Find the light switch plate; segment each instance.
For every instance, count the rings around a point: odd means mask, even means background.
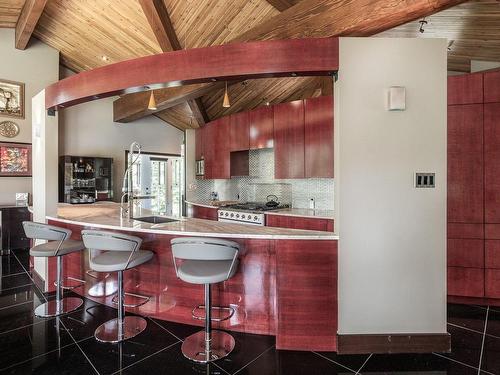
[[[435,188],[435,173],[425,173],[417,172],[415,175],[415,187],[418,188]]]
[[[388,110],[391,111],[404,111],[406,107],[406,98],[405,87],[398,86],[394,86],[389,88],[388,106]]]

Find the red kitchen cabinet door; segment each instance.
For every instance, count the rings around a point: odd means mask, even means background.
[[[325,96],[317,98],[309,99],[304,101],[305,135],[305,177],[310,178],[314,177],[321,178],[334,178],[334,139],[333,96]]]
[[[486,288],[485,293],[487,298],[493,298],[500,299],[500,269],[485,269],[485,280]]]
[[[483,103],[483,73],[478,73],[476,74],[467,74],[448,77],[448,87],[447,91],[448,99],[448,105]]]
[[[199,160],[203,159],[203,132],[205,128],[206,127],[202,127],[200,128],[195,130],[195,160]]]
[[[203,135],[205,163],[205,179],[226,179],[230,178],[230,143],[229,139],[230,133],[230,122],[228,117],[224,117],[206,124]]]
[[[469,223],[480,223],[484,222],[483,187],[483,104],[468,105],[448,106],[448,222]]]
[[[230,126],[230,134],[231,140],[230,151],[240,151],[249,150],[250,146],[249,139],[249,124],[248,119],[249,115],[248,112],[242,112],[229,116]]]
[[[274,142],[275,164],[275,178],[282,179],[305,178],[304,139],[304,104],[302,100],[292,102],[279,104],[274,106]]]
[[[273,117],[273,107],[269,106],[264,106],[251,111],[248,113],[249,133],[249,137],[250,149],[255,149],[270,148],[274,147],[274,137],[273,130],[274,132]]]
[[[492,72],[488,72],[484,73],[484,103],[496,102],[500,102],[500,71],[496,71]]]
[[[447,295],[471,297],[484,297],[484,268],[453,267],[448,267],[447,270],[448,280],[447,285],[448,291]]]
[[[204,219],[209,220],[218,220],[218,209],[216,208],[211,208],[188,204],[187,212],[188,216],[188,217]]]
[[[485,195],[484,199],[485,209],[485,223],[500,223],[500,103],[489,103],[484,105],[484,173]]]
[[[500,240],[485,240],[485,267],[487,268],[500,269]]]
[[[266,226],[276,227],[296,229],[311,230],[320,231],[327,231],[334,226],[329,226],[329,220],[325,219],[321,219],[300,217],[281,215],[268,214],[266,217]]]
[[[468,267],[477,268],[484,268],[484,240],[480,239],[448,239],[447,244],[447,260],[448,266]]]

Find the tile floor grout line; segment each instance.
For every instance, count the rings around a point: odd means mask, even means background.
[[[87,361],[91,366],[93,368],[97,375],[100,375],[100,373],[87,355],[83,350],[79,344],[73,336],[70,331],[66,326],[62,320],[60,319],[59,321],[63,327],[69,335],[73,341]],[[82,339],[80,342],[83,341]]]
[[[354,373],[356,373],[356,371],[342,364],[327,357],[323,355],[318,352],[312,351],[312,352],[320,357],[338,365]]]
[[[13,289],[22,288],[24,287],[34,285],[31,283],[27,284],[19,285],[18,286],[2,289],[1,288],[0,293],[6,292],[7,291],[11,291]]]
[[[34,286],[41,294],[43,299],[46,303],[48,301],[44,294],[37,285],[31,275],[27,270],[26,268],[19,259],[15,253],[16,252],[12,252],[12,253],[14,257],[18,262],[31,280]]]
[[[29,303],[33,303],[33,300],[28,300],[30,301],[21,302],[13,304],[8,306],[2,307],[0,307],[0,311],[6,309],[19,306]]]
[[[446,323],[449,325],[453,327],[469,331],[480,334],[482,335],[483,333],[484,332],[480,331],[470,328],[462,326],[452,323]]]
[[[165,327],[164,327],[160,324],[154,320],[150,317],[147,317],[148,319],[161,328],[170,334],[178,340],[182,342],[184,341],[184,340],[174,334],[169,330]]]
[[[5,275],[0,276],[3,278],[11,277],[12,276],[16,276],[26,273],[26,272],[23,267],[23,271],[16,273]],[[17,259],[16,260],[17,262]]]
[[[486,331],[488,323],[489,309],[489,305],[488,308],[486,311],[486,315],[483,333],[481,349],[479,362],[478,369],[478,375],[480,375],[481,372],[482,360],[484,349],[485,339],[486,335]]]
[[[237,374],[245,368],[252,364],[253,363],[266,353],[275,347],[275,345],[272,345],[272,346],[262,352],[262,353],[242,367],[232,374],[235,375]],[[219,367],[218,365],[217,367]]]
[[[32,326],[40,324],[46,322],[44,320],[30,324],[25,325],[15,328],[11,329],[6,331],[0,332],[0,336],[7,333],[10,333],[16,330],[21,329],[27,328]]]
[[[466,366],[475,370],[477,370],[479,369],[475,367],[466,363],[456,360],[438,353],[433,352],[432,354],[437,356],[451,361],[462,365]]]
[[[368,361],[373,355],[373,353],[371,353],[368,357],[363,363],[356,373],[356,375],[358,375],[361,371]]]
[[[212,364],[224,373],[228,375],[232,375],[231,374],[220,366],[215,362],[212,362]]]
[[[160,353],[171,348],[175,345],[179,344],[182,341],[177,341],[172,344],[153,353],[133,363],[128,365],[123,368],[116,371],[111,374],[112,375],[121,373],[122,371],[130,368],[134,366],[139,363],[143,362],[143,361],[148,359],[155,355]]]

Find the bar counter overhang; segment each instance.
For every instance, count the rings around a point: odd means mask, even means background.
[[[89,228],[117,231],[138,236],[144,239],[142,249],[154,251],[155,257],[148,263],[125,272],[124,283],[126,292],[152,297],[149,302],[137,308],[127,308],[129,312],[169,321],[202,326],[204,321],[192,319],[191,310],[203,302],[203,285],[187,284],[176,278],[170,243],[172,238],[183,236],[205,236],[230,238],[241,245],[238,270],[235,276],[228,281],[213,286],[213,305],[232,306],[236,313],[228,320],[214,324],[214,328],[257,334],[275,335],[277,349],[332,351],[337,350],[337,236],[331,233],[273,228],[257,228],[235,224],[229,224],[197,219],[183,219],[179,222],[157,225],[148,224],[133,220],[121,219],[118,205],[108,204],[98,207],[60,207],[57,217],[48,217],[48,223],[73,230],[73,239],[81,239],[80,231]],[[85,280],[85,284],[73,291],[99,303],[114,307],[112,300],[117,289],[116,274],[87,273],[89,255],[87,250],[82,253],[74,253],[64,257],[65,272],[67,276]],[[49,263],[49,286],[55,279],[55,267]],[[127,297],[131,303],[138,303],[133,297]]]

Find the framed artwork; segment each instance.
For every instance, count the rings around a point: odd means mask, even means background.
[[[0,79],[0,116],[5,116],[21,118],[25,118],[25,112],[24,83],[11,81]]]
[[[0,142],[0,177],[17,177],[24,176],[28,177],[32,176],[32,148],[31,144],[23,143]]]

